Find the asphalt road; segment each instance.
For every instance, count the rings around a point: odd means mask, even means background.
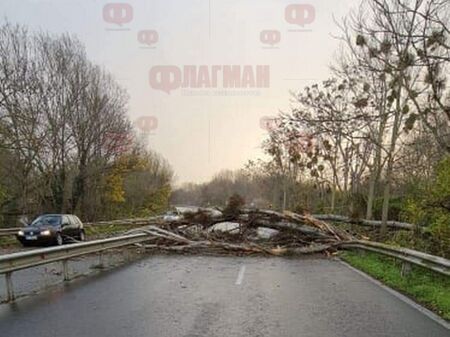
[[[179,337],[286,336],[301,337],[305,336],[326,337],[331,336],[354,337],[370,336],[446,337],[450,336],[449,330],[349,268],[338,262],[319,258],[305,259],[247,258],[162,256],[148,258],[124,267],[19,301],[11,305],[0,305],[0,335],[7,337],[31,336],[36,337],[137,337],[144,336]]]
[[[25,296],[33,295],[54,287],[61,286],[63,278],[62,262],[56,262],[14,272],[12,275],[15,296],[20,299]],[[101,270],[99,267],[100,258],[98,254],[93,254],[85,255],[71,259],[68,265],[69,269],[69,274],[72,279],[75,279],[98,273],[102,273],[107,269],[117,268],[118,266],[126,264],[138,254],[135,249],[129,249],[126,254],[124,249],[118,249],[116,250],[108,250],[102,253],[103,268]],[[6,301],[6,284],[4,276],[0,274],[0,312],[1,310],[1,303]],[[3,337],[1,333],[0,337]]]

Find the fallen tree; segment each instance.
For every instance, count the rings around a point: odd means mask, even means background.
[[[353,241],[354,237],[345,231],[312,216],[287,212],[281,213],[270,210],[243,209],[231,214],[222,214],[218,216],[212,216],[201,211],[191,213],[180,220],[165,222],[161,221],[142,228],[133,230],[128,232],[145,232],[152,237],[147,244],[143,245],[146,249],[179,252],[187,252],[221,254],[225,253],[242,254],[265,254],[279,256],[317,253],[324,252],[328,254],[333,254],[342,243]]]
[[[330,214],[323,214],[319,215],[313,215],[314,218],[325,221],[342,222],[353,224],[357,224],[365,226],[377,227],[381,227],[382,221],[375,220],[359,219],[354,219],[346,216]],[[387,226],[394,229],[412,230],[417,227],[413,224],[403,222],[393,221],[387,221]]]

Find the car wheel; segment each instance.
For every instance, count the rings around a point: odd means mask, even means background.
[[[85,234],[84,230],[80,230],[79,237],[79,241],[85,241]]]
[[[60,246],[63,244],[63,239],[60,233],[57,233],[56,238],[56,243],[59,247]]]

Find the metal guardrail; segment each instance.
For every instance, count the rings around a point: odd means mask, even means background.
[[[101,252],[105,250],[141,243],[147,241],[152,238],[146,233],[139,233],[104,239],[40,249],[27,251],[4,255],[0,256],[0,274],[5,274],[7,295],[7,301],[13,301],[15,296],[11,277],[13,272],[24,269],[55,262],[62,261],[64,280],[68,282],[69,278],[68,259],[88,254]],[[374,252],[399,259],[405,262],[405,264],[414,264],[434,271],[450,277],[450,260],[440,257],[405,248],[395,247],[381,243],[357,240],[359,241],[346,242],[338,246],[344,249],[360,249]]]
[[[3,236],[8,236],[17,234],[17,232],[22,228],[0,228],[0,237]]]
[[[401,260],[407,263],[411,263],[447,276],[450,276],[450,260],[440,257],[406,248],[396,247],[376,242],[362,241],[355,241],[353,242],[345,243],[339,246],[345,249],[360,249],[374,252]]]
[[[382,221],[375,220],[359,219],[354,219],[350,217],[341,215],[331,214],[313,214],[312,216],[317,219],[324,221],[340,222],[361,225],[371,227],[382,227]],[[410,230],[419,229],[421,228],[413,224],[403,222],[395,221],[387,221],[387,227],[395,229]]]
[[[7,293],[7,301],[13,301],[15,297],[13,289],[13,285],[11,276],[12,272],[41,265],[59,261],[63,261],[63,273],[65,282],[69,280],[69,271],[67,263],[69,259],[75,257],[93,253],[101,252],[108,249],[118,248],[143,242],[149,240],[149,235],[145,233],[138,233],[140,234],[127,235],[100,240],[71,244],[60,246],[33,250],[9,254],[0,256],[0,274],[5,274]]]
[[[118,225],[127,225],[144,226],[156,221],[161,218],[162,220],[162,217],[153,217],[149,218],[139,218],[127,219],[111,220],[107,221],[89,222],[84,223],[85,226],[97,226]]]

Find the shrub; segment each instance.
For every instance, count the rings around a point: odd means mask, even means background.
[[[448,156],[437,165],[435,177],[431,184],[418,184],[416,189],[406,201],[405,205],[402,212],[402,216],[408,221],[417,224],[425,230],[425,235],[430,235],[430,246],[429,251],[446,257],[450,257],[450,156]]]
[[[401,219],[401,215],[403,211],[405,205],[404,204],[404,198],[402,197],[391,197],[390,200],[389,204],[388,219],[398,221]],[[382,217],[382,212],[383,198],[376,198],[374,201],[373,210],[374,218],[377,219],[381,219]]]
[[[229,199],[226,207],[224,210],[224,214],[227,215],[234,215],[232,216],[238,215],[241,208],[245,205],[245,201],[243,197],[238,194],[233,194]]]

